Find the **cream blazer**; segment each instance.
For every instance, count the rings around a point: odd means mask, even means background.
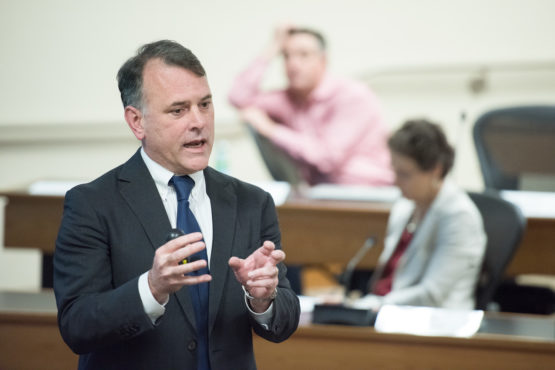
[[[439,192],[421,223],[418,227],[394,274],[392,291],[382,299],[382,304],[394,304],[463,309],[475,309],[475,289],[485,250],[486,238],[480,213],[468,195],[448,180],[445,180]],[[377,268],[370,283],[372,287],[381,275],[386,263],[395,249],[402,233],[415,207],[414,202],[403,198],[394,204],[389,217],[384,249],[379,259]]]

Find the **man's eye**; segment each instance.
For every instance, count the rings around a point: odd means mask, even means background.
[[[176,109],[172,110],[172,114],[177,115],[181,114],[182,113],[184,109],[182,108],[178,108],[180,109]]]
[[[205,108],[205,109],[210,107],[211,103],[210,101],[206,101],[208,102],[203,102],[200,104],[201,108]]]

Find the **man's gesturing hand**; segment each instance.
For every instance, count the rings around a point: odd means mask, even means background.
[[[256,299],[250,301],[252,309],[256,312],[263,312],[268,308],[271,303],[271,298],[278,284],[278,271],[277,264],[285,259],[285,253],[281,250],[276,250],[273,242],[269,241],[265,241],[262,246],[245,259],[241,259],[237,257],[231,257],[229,261],[229,265],[233,270],[237,279],[245,288],[250,295]]]
[[[184,235],[169,241],[156,250],[152,267],[148,274],[148,281],[150,289],[155,299],[162,304],[168,300],[169,294],[175,292],[185,285],[193,285],[211,281],[211,276],[207,274],[196,276],[186,275],[192,272],[201,269],[207,265],[207,261],[203,259],[183,264],[180,264],[181,261],[205,248],[201,233],[196,232],[190,234]]]

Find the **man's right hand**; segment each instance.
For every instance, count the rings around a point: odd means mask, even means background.
[[[283,24],[278,24],[275,28],[273,37],[270,43],[266,49],[265,52],[266,57],[272,58],[281,54],[283,50],[285,42],[289,35],[289,31],[295,26],[290,23],[281,23]]]
[[[156,250],[152,267],[148,273],[148,279],[149,287],[155,299],[161,304],[167,302],[169,295],[178,290],[185,285],[194,285],[211,281],[211,275],[205,274],[196,276],[192,275],[187,275],[191,272],[199,270],[207,265],[207,261],[203,259],[183,264],[180,264],[180,262],[205,248],[205,244],[202,240],[202,234],[197,232],[181,236],[171,240],[161,246]]]
[[[277,25],[274,32],[274,38],[275,42],[280,48],[280,50],[282,50],[285,42],[289,35],[290,30],[294,28],[294,25],[290,23],[284,23]]]

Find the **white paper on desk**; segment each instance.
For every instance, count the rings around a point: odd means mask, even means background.
[[[301,312],[300,316],[299,325],[306,325],[311,324],[315,305],[323,303],[323,299],[318,297],[306,296],[302,295],[298,295],[300,306]]]
[[[260,181],[256,182],[252,182],[252,184],[261,188],[267,192],[271,195],[276,206],[282,205],[287,199],[289,195],[291,190],[291,186],[288,182],[280,181]]]
[[[397,333],[428,336],[471,337],[477,332],[481,324],[484,314],[482,310],[460,310],[426,307],[385,305],[379,310],[375,324],[376,331],[387,333]]]
[[[311,199],[336,200],[363,201],[386,202],[393,202],[400,197],[400,191],[397,187],[391,186],[384,186],[376,187],[370,186],[348,185],[322,184],[314,186],[307,191],[307,197]]]
[[[298,297],[300,305],[301,312],[312,312],[314,311],[314,307],[316,304],[320,304],[324,301],[322,298],[318,297],[308,296],[302,295],[298,295]]]
[[[360,309],[372,310],[376,311],[382,306],[383,302],[383,296],[380,296],[372,294],[369,294],[355,300],[351,301],[348,305],[353,308]]]
[[[555,192],[522,191],[513,191],[505,190],[500,192],[500,196],[504,199],[518,206],[525,217],[555,218]]]
[[[65,195],[67,191],[76,186],[84,182],[82,181],[60,181],[44,180],[40,180],[31,184],[28,189],[28,192],[33,195],[53,195],[51,196],[60,195]]]

